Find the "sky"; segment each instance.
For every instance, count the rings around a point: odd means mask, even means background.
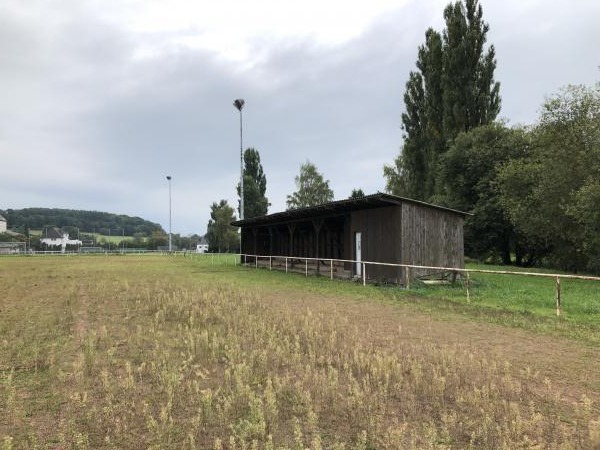
[[[354,188],[370,194],[385,190],[383,165],[392,163],[402,146],[401,118],[405,85],[429,26],[442,32],[444,0],[252,0],[0,0],[0,210],[38,207],[92,210],[140,217],[160,224],[168,232],[171,211],[171,231],[182,235],[205,234],[212,203],[224,199],[237,208],[236,186],[240,175],[240,114],[232,102],[243,97],[243,148],[254,147],[259,153],[266,177],[270,213],[286,210],[286,198],[296,190],[294,179],[303,163],[310,160],[329,183],[336,200],[348,197]],[[501,84],[502,109],[499,116],[511,125],[535,123],[544,100],[569,84],[591,85],[600,79],[600,0],[481,0],[485,21],[489,24],[488,43],[495,46],[497,63],[495,77]]]

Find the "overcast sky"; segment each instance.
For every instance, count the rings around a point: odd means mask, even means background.
[[[169,202],[167,175],[172,175],[172,232],[184,234],[205,233],[212,202],[224,199],[237,208],[236,188],[240,167],[239,113],[232,104],[235,98],[243,98],[243,144],[258,149],[267,179],[267,195],[274,213],[285,209],[286,196],[295,190],[294,178],[303,162],[310,160],[328,180],[337,200],[345,198],[357,187],[369,194],[384,190],[383,165],[394,160],[402,144],[400,124],[404,87],[427,28],[443,29],[443,10],[448,0],[252,0],[0,0],[0,208],[52,207],[102,211],[141,217],[161,224],[168,232]],[[544,99],[568,84],[592,84],[600,79],[600,0],[483,0],[484,18],[489,24],[488,43],[495,44],[497,59],[496,79],[501,82],[502,116],[512,124],[533,124]]]

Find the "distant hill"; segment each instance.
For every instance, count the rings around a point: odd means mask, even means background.
[[[150,236],[152,232],[158,230],[165,233],[160,225],[140,218],[103,212],[65,209],[45,208],[25,208],[23,209],[14,209],[0,210],[0,214],[7,220],[8,229],[24,233],[26,229],[35,230],[42,230],[46,227],[53,226],[69,229],[78,228],[80,232],[94,232],[106,235],[111,234],[109,230],[116,234],[123,234],[129,236],[139,233],[145,236]]]

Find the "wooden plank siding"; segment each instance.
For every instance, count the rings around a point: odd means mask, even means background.
[[[362,260],[387,263],[396,263],[400,262],[402,236],[401,231],[401,208],[397,205],[372,209],[355,211],[351,213],[350,228],[351,245],[352,253],[350,259],[356,259],[354,238],[356,232],[362,232]],[[370,266],[367,274],[368,278],[377,279],[383,279],[400,283],[403,274],[400,268],[381,266]]]
[[[401,233],[403,237],[399,261],[403,264],[424,265],[442,267],[464,268],[463,216],[456,214],[450,214],[445,211],[432,208],[424,208],[419,205],[408,203],[402,203],[402,228]],[[417,276],[424,274],[428,271],[423,270],[412,275]]]

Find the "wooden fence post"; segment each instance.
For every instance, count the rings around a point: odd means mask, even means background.
[[[561,301],[560,282],[560,278],[558,275],[556,278],[556,315],[560,317]]]
[[[287,274],[288,272],[288,259],[289,258],[285,257],[285,270]]]
[[[405,267],[405,278],[406,284],[405,282],[406,289],[410,289],[410,267]]]
[[[330,279],[333,280],[333,259],[331,259],[330,262]]]
[[[305,275],[307,278],[308,274],[308,259],[305,259]]]
[[[470,301],[470,276],[469,272],[466,272],[466,283],[467,299],[468,304]]]
[[[363,282],[363,286],[366,286],[366,264],[364,263],[362,263],[362,268]]]

